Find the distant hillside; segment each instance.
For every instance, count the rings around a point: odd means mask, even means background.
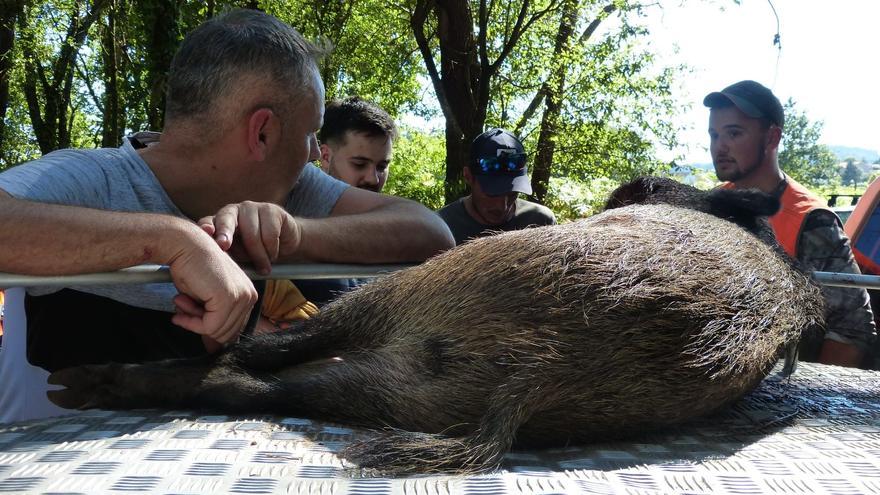
[[[840,146],[828,146],[838,159],[842,161],[850,158],[854,158],[857,160],[863,160],[872,163],[880,158],[880,154],[878,151],[852,147]]]

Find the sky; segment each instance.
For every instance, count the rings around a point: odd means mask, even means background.
[[[706,149],[708,110],[701,103],[705,95],[740,80],[753,79],[772,89],[783,103],[790,97],[811,122],[822,121],[824,125],[820,143],[880,150],[880,29],[880,0],[771,0],[779,17],[780,49],[772,43],[777,30],[777,20],[768,0],[743,0],[739,6],[731,0],[702,1],[690,0],[682,7],[654,8],[645,21],[650,30],[650,47],[661,55],[660,62],[685,63],[694,69],[693,74],[682,80],[681,101],[693,101],[693,107],[682,116],[681,123],[690,128],[678,137],[685,145],[678,150],[685,154],[685,163],[707,163],[711,161]]]

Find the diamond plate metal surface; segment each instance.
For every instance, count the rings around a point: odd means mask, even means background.
[[[135,493],[183,494],[228,493],[245,494],[404,495],[467,494],[472,495],[549,494],[851,494],[880,493],[880,373],[800,362],[798,372],[789,380],[772,373],[755,391],[726,411],[667,431],[637,436],[629,441],[540,451],[514,451],[507,456],[502,470],[482,476],[427,476],[393,479],[357,478],[357,471],[334,454],[355,437],[369,436],[369,432],[298,418],[205,415],[189,411],[87,411],[60,418],[0,425],[0,493],[56,494]]]

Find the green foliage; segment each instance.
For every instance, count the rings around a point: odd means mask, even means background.
[[[527,106],[548,83],[562,79],[561,107],[552,141],[555,147],[546,202],[563,221],[595,213],[613,186],[641,174],[669,174],[672,166],[657,159],[657,146],[675,146],[677,131],[673,117],[682,107],[672,96],[676,80],[684,74],[683,67],[658,67],[645,41],[647,32],[639,24],[643,9],[628,0],[568,2],[577,10],[570,46],[553,57],[563,11],[560,0],[531,0],[527,14],[534,19],[490,78],[484,126],[518,127],[528,151],[536,151],[546,99],[527,114]],[[404,112],[425,115],[434,112],[426,70],[409,21],[416,1],[386,2],[379,0],[276,0],[244,1],[144,0],[133,3],[116,0],[103,0],[102,18],[93,25],[77,55],[67,116],[71,147],[99,147],[105,132],[106,61],[102,39],[111,14],[115,22],[114,38],[120,52],[117,87],[125,131],[154,129],[166,66],[162,54],[173,52],[183,35],[208,17],[237,6],[256,5],[298,28],[308,38],[327,42],[335,47],[320,66],[329,98],[356,94],[375,101],[396,117]],[[23,91],[26,61],[49,67],[58,54],[73,15],[98,2],[52,0],[31,5],[17,33],[6,132],[0,148],[0,168],[37,157],[39,152]],[[435,210],[443,206],[446,146],[444,133],[431,134],[404,128],[396,148],[386,192],[416,200]],[[485,53],[489,62],[497,60],[504,51],[525,0],[493,2],[485,35]],[[426,25],[430,44],[439,63],[438,19],[432,17]],[[588,38],[582,34],[597,19],[602,27]],[[479,2],[475,0],[466,1],[478,23]],[[46,94],[38,94],[38,104],[45,109]],[[475,66],[470,84],[479,84]],[[611,15],[602,10],[611,3],[615,7]]]
[[[676,78],[685,73],[686,67],[656,67],[653,54],[642,44],[647,31],[638,24],[642,11],[625,2],[616,2],[617,10],[609,17],[604,17],[606,2],[580,2],[571,46],[554,59],[553,41],[560,27],[560,12],[549,15],[536,24],[520,41],[494,83],[486,126],[515,127],[525,138],[527,150],[538,150],[542,112],[528,114],[522,101],[532,101],[545,82],[563,80],[562,109],[551,127],[554,132],[551,138],[554,147],[547,204],[559,205],[560,182],[580,190],[593,190],[593,180],[608,178],[617,183],[646,173],[663,174],[670,170],[671,164],[661,162],[656,155],[658,146],[674,148],[679,130],[673,123],[673,117],[685,107],[672,96]],[[584,37],[587,26],[596,21],[606,28]]]
[[[401,129],[400,137],[394,145],[393,157],[390,167],[389,177],[383,192],[387,194],[408,198],[423,204],[432,210],[436,210],[444,206],[444,176],[445,140],[441,134],[427,134],[411,128]]]
[[[39,157],[40,153],[29,119],[23,91],[21,87],[24,75],[24,68],[22,64],[14,64],[10,78],[10,103],[7,112],[2,147],[0,147],[0,170]],[[17,46],[12,55],[15,60],[21,60],[20,50]]]
[[[790,99],[784,104],[785,118],[785,126],[783,132],[782,146],[778,156],[780,168],[799,182],[809,187],[817,189],[823,189],[837,183],[839,179],[838,162],[832,151],[826,146],[818,144],[823,126],[823,122],[810,122],[806,115],[798,110],[794,101]]]
[[[293,25],[306,37],[333,48],[320,65],[328,99],[357,95],[375,102],[394,117],[403,110],[410,111],[421,109],[421,85],[418,78],[424,72],[410,30],[407,12],[395,4],[378,0],[355,0],[344,2],[330,2],[311,0],[263,1],[266,11]]]
[[[556,216],[559,223],[575,220],[590,216],[601,211],[610,194],[620,183],[612,178],[600,177],[588,182],[584,182],[568,177],[553,177],[550,181],[550,186],[546,206],[552,210]]]
[[[673,167],[670,175],[678,181],[691,185],[701,190],[708,190],[718,186],[719,182],[713,169],[705,169],[694,166]]]
[[[846,166],[841,178],[841,182],[844,186],[848,185],[857,186],[862,180],[864,175],[861,169],[855,164],[855,160],[851,159],[846,161]]]

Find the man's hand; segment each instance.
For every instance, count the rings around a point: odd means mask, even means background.
[[[173,282],[181,293],[173,299],[178,311],[172,318],[173,323],[190,331],[210,338],[222,344],[235,340],[246,324],[252,308],[259,297],[251,281],[232,259],[203,234],[198,234],[203,237],[203,242],[186,246],[168,261]]]
[[[301,228],[294,218],[281,207],[275,204],[246,201],[241,203],[228,205],[220,209],[215,215],[202,218],[198,223],[203,230],[213,237],[222,250],[229,251],[230,255],[239,260],[252,262],[257,271],[264,275],[270,273],[272,264],[278,259],[280,252],[293,253],[298,250],[302,237]]]

